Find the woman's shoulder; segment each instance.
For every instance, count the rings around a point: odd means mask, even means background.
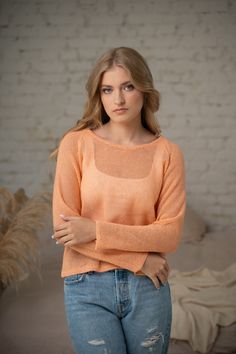
[[[159,135],[161,136],[159,137],[163,147],[164,148],[168,151],[171,152],[171,151],[176,149],[180,149],[179,143],[178,143],[175,141],[163,135]]]
[[[161,146],[161,148],[168,156],[173,155],[183,156],[183,153],[181,148],[179,144],[171,139],[168,138],[162,135],[161,134],[159,138],[160,140],[159,149]]]
[[[82,129],[80,130],[76,130],[68,131],[62,138],[60,142],[60,147],[67,150],[67,149],[71,150],[72,149],[78,149],[78,146],[81,145],[82,142],[87,130],[89,129]]]
[[[80,138],[84,136],[88,130],[88,128],[83,128],[85,129],[75,130],[71,130],[66,133],[63,137],[63,139],[76,139]]]

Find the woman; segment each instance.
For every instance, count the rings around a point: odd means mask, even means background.
[[[70,334],[76,353],[86,354],[103,353],[122,354],[167,353],[171,324],[171,299],[168,278],[169,268],[164,254],[175,251],[179,243],[185,208],[184,169],[183,156],[178,146],[161,135],[153,113],[159,109],[159,93],[154,87],[151,73],[143,57],[132,48],[120,47],[108,51],[98,60],[87,82],[88,101],[82,119],[62,137],[58,150],[51,155],[58,153],[53,192],[53,215],[54,233],[52,237],[58,244],[64,246],[63,262],[61,275],[64,279],[65,306]]]

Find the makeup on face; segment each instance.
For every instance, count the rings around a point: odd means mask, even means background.
[[[143,94],[138,90],[135,87],[130,76],[129,72],[121,67],[116,66],[111,69],[105,72],[102,79],[100,91],[101,93],[101,100],[104,108],[107,114],[111,119],[115,119],[118,117],[124,117],[129,120],[134,119],[141,119],[141,111],[143,104]]]

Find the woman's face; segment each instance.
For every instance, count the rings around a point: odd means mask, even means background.
[[[118,66],[114,66],[109,70],[104,73],[102,79],[100,88],[101,100],[104,108],[107,114],[112,121],[121,122],[129,122],[133,120],[141,120],[141,111],[143,104],[143,93],[136,89],[133,84],[131,77],[128,71]]]

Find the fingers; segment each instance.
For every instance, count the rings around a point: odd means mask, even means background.
[[[58,231],[54,233],[51,237],[56,240],[58,240],[63,237],[67,235],[68,235],[68,230],[61,230],[63,231]]]
[[[56,231],[51,237],[56,241],[56,244],[64,244],[69,241],[73,238],[73,234],[68,231],[70,230],[66,229],[64,229],[60,231]]]
[[[164,274],[167,278],[169,274],[169,267],[167,263],[166,263],[165,267],[161,270],[161,273],[165,273]]]
[[[158,277],[162,284],[166,282],[167,282],[169,274],[169,267],[167,262],[165,262],[156,273],[157,278]]]
[[[167,261],[165,258],[165,260],[160,267],[160,269],[158,271],[160,272],[168,275],[169,273],[169,266]]]
[[[60,216],[64,219],[67,220],[77,220],[83,218],[80,216],[65,216],[61,214]]]
[[[66,235],[70,234],[72,230],[71,229],[70,224],[66,223],[59,225],[54,228],[54,233],[51,237],[54,239],[58,239],[65,236]]]
[[[159,279],[156,277],[150,277],[150,278],[154,284],[156,288],[160,288],[160,284],[161,286]]]
[[[147,258],[141,270],[146,275],[151,279],[156,288],[158,288],[163,284],[167,282],[169,273],[169,266],[164,254],[152,253],[150,253]]]
[[[54,227],[54,231],[56,232],[64,229],[68,227],[68,223],[62,223],[64,224],[60,224]]]
[[[164,272],[159,272],[159,274],[158,272],[156,276],[162,284],[166,283],[168,279],[168,273]]]
[[[72,239],[73,240],[72,234],[71,234],[64,236],[57,239],[56,244],[60,244],[64,245],[68,243],[69,241],[70,243]]]

